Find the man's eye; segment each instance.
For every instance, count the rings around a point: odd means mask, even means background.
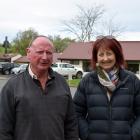
[[[52,53],[50,52],[46,52],[47,55],[52,55]]]
[[[39,54],[43,54],[45,52],[41,51],[37,51],[36,53]]]

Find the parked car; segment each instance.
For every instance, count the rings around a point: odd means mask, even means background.
[[[136,74],[136,75],[140,80],[140,74]]]
[[[20,66],[12,69],[11,72],[13,74],[17,74],[22,72],[25,71],[28,65],[29,64],[21,64]]]
[[[51,66],[53,70],[59,73],[64,76],[70,76],[78,78],[82,78],[83,72],[83,70],[74,66],[74,65],[67,63],[63,63],[57,62],[59,63],[56,63]]]
[[[0,72],[3,74],[7,75],[11,73],[11,69],[12,69],[19,66],[20,65],[16,63],[4,62],[0,62]]]

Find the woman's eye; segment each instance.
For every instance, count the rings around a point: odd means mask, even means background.
[[[111,52],[107,52],[107,55],[110,56],[113,54]]]
[[[102,53],[99,54],[100,58],[101,57],[105,55]]]

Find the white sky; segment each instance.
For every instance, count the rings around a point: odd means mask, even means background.
[[[70,19],[76,15],[77,15],[78,11],[77,7],[76,6],[77,4],[86,7],[96,4],[99,5],[99,4],[103,4],[105,9],[109,16],[115,15],[115,22],[120,23],[127,28],[125,30],[120,39],[123,40],[140,40],[140,15],[139,17],[140,11],[140,0],[85,0],[0,0],[0,42],[3,42],[5,36],[8,36],[9,40],[11,40],[16,37],[16,35],[19,31],[23,31],[30,28],[31,27],[36,30],[39,34],[50,35],[52,35],[69,36],[69,35],[61,31],[62,29],[61,24],[62,26],[61,21],[64,20]]]

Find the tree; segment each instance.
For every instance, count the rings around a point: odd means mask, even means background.
[[[111,18],[107,21],[106,19],[106,21],[102,21],[102,24],[101,24],[99,29],[101,30],[97,30],[99,31],[95,34],[100,35],[108,35],[116,37],[120,36],[121,34],[125,29],[125,27],[121,24],[117,24],[119,23],[115,22],[115,17],[117,16],[114,16],[110,17]]]
[[[50,35],[47,37],[51,40],[52,40],[53,43],[55,48],[55,52],[59,53],[62,52],[63,52],[63,51],[69,44],[70,43],[76,41],[73,39],[71,39],[67,37],[68,38],[64,38],[62,39],[59,35],[55,35],[54,37]]]
[[[64,31],[69,32],[75,35],[78,40],[83,41],[90,41],[91,39],[94,35],[94,27],[98,20],[100,19],[104,12],[105,11],[102,5],[97,6],[96,4],[95,6],[90,8],[84,9],[83,7],[79,6],[78,5],[79,10],[79,14],[74,17],[75,18],[68,20],[70,21],[63,21],[63,23],[62,23],[64,26]]]
[[[3,54],[4,54],[5,49],[3,48],[3,44],[0,43],[0,55]]]
[[[15,51],[23,55],[27,54],[26,53],[26,48],[28,47],[29,43],[31,40],[33,38],[39,34],[34,30],[35,29],[30,28],[27,30],[23,31],[19,31],[17,34],[16,38],[13,40],[12,45],[15,49]]]
[[[79,41],[89,41],[97,36],[102,35],[110,35],[116,37],[120,36],[120,35],[124,30],[125,28],[121,25],[116,22],[115,23],[114,17],[116,17],[116,15],[111,17],[111,18],[104,17],[105,13],[105,9],[104,9],[103,5],[94,5],[94,7],[84,8],[80,6],[78,6],[79,10],[79,14],[77,15],[73,18],[68,21],[63,21],[62,23],[64,26],[64,31],[71,33],[77,37],[75,38]],[[102,18],[106,20],[102,21],[101,20]]]

